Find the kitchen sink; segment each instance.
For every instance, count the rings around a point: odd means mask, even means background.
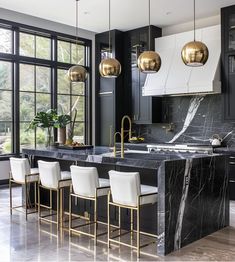
[[[182,157],[176,154],[172,153],[150,153],[149,151],[137,150],[127,150],[125,151],[124,152],[124,159],[135,159],[148,160],[152,160],[159,161],[177,159],[181,159]],[[107,157],[114,157],[114,153],[113,152],[109,152],[109,153],[102,154],[102,156]],[[119,150],[116,155],[117,159],[121,157],[121,153]]]

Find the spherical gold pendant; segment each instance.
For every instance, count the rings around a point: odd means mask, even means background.
[[[187,43],[183,48],[181,52],[182,59],[186,66],[197,67],[205,65],[205,64],[207,61],[209,56],[209,52],[207,46],[203,43],[199,41],[194,41]]]
[[[158,53],[157,53],[153,51],[145,51],[139,56],[138,61],[138,66],[141,72],[146,73],[154,73],[158,72],[161,66],[161,59]]]
[[[68,76],[71,82],[85,82],[85,81],[87,77],[87,71],[84,67],[79,65],[75,65],[70,68],[68,72]]]
[[[110,58],[102,60],[99,66],[99,71],[101,76],[107,78],[114,78],[118,77],[121,73],[121,65],[119,61],[113,58]]]

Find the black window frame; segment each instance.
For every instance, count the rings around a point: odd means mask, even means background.
[[[51,109],[57,109],[57,69],[68,69],[75,64],[61,62],[57,61],[57,46],[58,40],[66,41],[74,43],[78,42],[84,44],[85,48],[85,67],[87,70],[89,75],[85,85],[85,117],[84,121],[85,125],[85,143],[90,144],[92,143],[91,139],[92,119],[91,112],[92,92],[92,40],[79,37],[72,35],[36,27],[1,19],[0,20],[0,28],[9,29],[13,31],[12,36],[12,54],[4,53],[0,53],[0,61],[7,61],[12,62],[13,67],[12,78],[12,119],[13,124],[12,129],[12,153],[8,154],[1,154],[0,157],[15,154],[20,154],[20,106],[19,99],[20,89],[19,91],[20,83],[19,75],[20,73],[20,64],[28,64],[42,66],[47,66],[51,68]],[[20,32],[32,34],[40,36],[49,37],[51,40],[51,60],[44,59],[33,57],[22,56],[19,54]],[[57,134],[55,133],[55,139]]]

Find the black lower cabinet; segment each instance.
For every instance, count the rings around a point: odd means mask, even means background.
[[[230,200],[235,200],[235,155],[231,155],[229,159],[229,188]]]

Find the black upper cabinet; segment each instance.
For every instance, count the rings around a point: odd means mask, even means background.
[[[224,97],[224,120],[235,120],[235,102],[234,104],[235,98],[235,6],[232,6],[221,9],[221,28],[222,38],[221,36],[222,42],[222,68],[221,66],[222,72],[222,85]]]
[[[127,86],[130,90],[131,103],[129,105],[129,112],[131,112],[132,119],[133,123],[140,124],[150,124],[158,122],[161,122],[161,98],[153,97],[148,97],[142,96],[142,88],[145,84],[146,74],[140,72],[137,66],[137,60],[140,54],[144,51],[149,49],[148,44],[148,27],[145,27],[133,30],[125,32],[125,43],[124,47],[125,57],[124,55],[125,72],[124,79],[126,88]],[[151,50],[155,50],[155,38],[160,37],[161,35],[161,29],[153,26],[151,26],[150,31],[151,36],[150,47]]]
[[[109,52],[108,39],[108,32],[104,32],[96,35],[96,59],[96,69],[95,73],[96,81],[96,110],[95,114],[96,124],[96,145],[103,145],[108,146],[112,144],[113,136],[114,132],[121,129],[120,128],[121,119],[125,111],[125,108],[123,102],[124,91],[123,82],[123,71],[120,76],[116,78],[104,78],[100,76],[99,69],[99,65],[102,59],[107,57]],[[112,30],[111,34],[112,56],[117,58],[122,65],[123,63],[123,32],[116,30]]]

